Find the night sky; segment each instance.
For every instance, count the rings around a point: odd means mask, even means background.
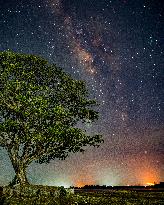
[[[164,44],[164,26],[162,22],[164,10],[161,0],[150,0],[63,0],[0,0],[0,52],[9,49],[18,52],[39,55],[47,59],[49,62],[54,63],[61,67],[75,78],[85,80],[90,94],[90,98],[96,98],[100,105],[97,110],[100,112],[100,118],[95,124],[82,126],[90,133],[101,133],[104,137],[104,143],[98,148],[88,147],[84,154],[81,153],[71,154],[70,157],[63,161],[56,160],[47,165],[32,163],[28,170],[28,177],[31,182],[37,184],[58,185],[71,186],[69,185],[81,186],[86,184],[113,185],[144,185],[156,182],[164,181],[164,67],[164,60],[163,56]],[[14,173],[6,151],[1,149],[0,152],[0,184],[7,184],[14,177]]]

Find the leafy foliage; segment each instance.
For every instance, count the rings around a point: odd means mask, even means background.
[[[30,164],[33,160],[38,160],[40,163],[47,162],[54,158],[64,159],[68,156],[69,152],[73,152],[84,151],[84,147],[88,145],[97,146],[103,141],[101,135],[89,136],[81,129],[76,126],[79,121],[84,122],[88,120],[92,122],[98,119],[98,113],[92,108],[98,104],[93,100],[88,99],[88,95],[85,84],[83,81],[76,80],[55,65],[51,65],[44,59],[38,56],[15,53],[10,51],[0,52],[0,146],[5,147],[8,152],[14,168],[17,167],[21,160],[26,165]]]

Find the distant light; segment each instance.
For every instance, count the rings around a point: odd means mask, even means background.
[[[58,186],[59,187],[64,186],[64,188],[69,188],[71,186],[71,182],[62,181],[62,179],[55,180],[53,181],[52,179],[50,180],[45,181],[44,185],[45,184],[49,186]]]
[[[154,183],[146,183],[146,185],[150,186],[154,185]]]

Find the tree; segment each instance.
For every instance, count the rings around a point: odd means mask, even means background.
[[[99,146],[103,140],[101,135],[88,136],[85,130],[81,129],[77,126],[78,121],[84,122],[88,121],[93,122],[98,119],[98,113],[92,108],[97,105],[96,101],[88,99],[88,93],[84,82],[79,80],[75,80],[69,75],[55,65],[51,65],[44,59],[38,56],[21,54],[10,51],[5,51],[0,53],[0,145],[7,150],[10,159],[15,172],[13,184],[28,184],[26,173],[27,166],[33,161],[41,163],[47,163],[55,158],[64,159],[67,157],[70,152],[83,152],[88,145],[93,146]]]

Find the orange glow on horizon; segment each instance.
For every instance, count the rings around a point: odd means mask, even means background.
[[[148,183],[150,182],[146,183],[146,185],[151,186],[155,184],[156,183]]]
[[[153,185],[155,181],[156,183],[158,180],[158,175],[154,169],[155,168],[149,168],[151,169],[147,169],[143,170],[139,177],[139,178],[143,185]]]
[[[86,185],[93,185],[97,182],[93,179],[93,176],[86,173],[84,174],[85,173],[79,175],[81,176],[78,176],[78,179],[74,180],[74,186],[78,187],[82,187]]]
[[[124,163],[120,165],[120,166],[116,173],[116,170],[117,158],[115,158],[115,164],[111,162],[113,161],[101,160],[101,161],[98,159],[93,161],[89,160],[86,161],[82,163],[77,172],[71,176],[71,180],[74,186],[78,187],[82,187],[86,185],[107,185],[107,186],[111,185],[115,186],[120,185],[127,186],[125,185],[134,186],[150,186],[158,183],[162,180],[160,178],[161,174],[159,168],[154,163],[155,160],[154,157],[146,154],[145,155],[141,155],[130,157],[132,156],[128,156],[124,162]]]
[[[92,179],[87,177],[88,178],[84,178],[80,177],[79,179],[75,181],[74,186],[78,187],[82,187],[86,185],[94,185],[95,184],[95,180]]]
[[[78,181],[76,182],[75,187],[84,187],[87,184],[81,181]],[[87,183],[88,184],[88,183]]]
[[[136,165],[136,170],[135,172],[136,178],[140,184],[145,186],[148,185],[153,185],[158,182],[160,181],[160,174],[158,168],[153,164],[154,158],[154,156],[151,156],[146,154],[143,156],[142,154],[141,158],[139,157],[137,157],[135,161]]]

